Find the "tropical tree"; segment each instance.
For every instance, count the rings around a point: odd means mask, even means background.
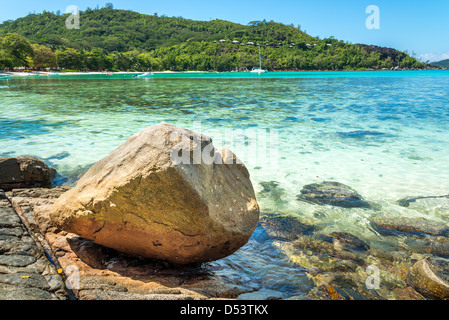
[[[58,62],[59,67],[63,69],[78,70],[82,70],[84,67],[83,63],[82,54],[77,50],[72,48],[68,48],[64,50],[58,50],[55,52]]]
[[[22,36],[18,34],[14,33],[15,34],[9,34],[2,38],[0,44],[0,51],[1,49],[0,60],[6,63],[7,67],[29,67],[29,57],[34,57],[34,52],[32,47],[27,39]]]
[[[58,64],[58,62],[57,58],[55,54],[49,47],[42,45],[37,44],[33,44],[32,47],[34,52],[34,56],[32,59],[31,67],[38,69],[51,68],[57,68]]]

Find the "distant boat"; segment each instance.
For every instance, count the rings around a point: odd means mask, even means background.
[[[155,74],[152,72],[146,72],[144,73],[139,75],[135,75],[132,77],[137,78],[148,78],[153,76]]]
[[[260,46],[259,44],[259,63],[260,63],[259,67],[255,67],[249,72],[261,74],[262,73],[267,73],[268,71],[269,70],[262,69],[262,68],[261,51]]]

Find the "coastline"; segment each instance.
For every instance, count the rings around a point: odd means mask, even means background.
[[[83,75],[87,76],[98,75],[137,75],[145,73],[145,71],[134,71],[136,72],[126,71],[113,72],[105,71],[90,71],[68,72],[61,72],[55,71],[47,72],[41,71],[29,72],[7,71],[0,74],[12,76],[13,77],[58,76],[67,76],[74,75],[79,76]],[[386,69],[382,70],[376,69],[350,70],[273,70],[268,73],[310,73],[327,72],[331,73],[336,72],[369,72],[404,71],[444,71],[449,70],[448,68],[434,68],[418,69],[402,68],[400,69]],[[165,71],[150,71],[154,74],[203,74],[226,73],[250,73],[249,71],[245,72],[246,71],[172,71],[169,70]]]

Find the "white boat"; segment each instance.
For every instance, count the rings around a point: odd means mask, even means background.
[[[260,63],[259,67],[255,67],[249,72],[254,73],[262,74],[260,73],[266,73],[269,71],[267,70],[262,68],[261,52],[260,45],[258,45],[259,47],[259,63]]]
[[[153,76],[154,75],[153,72],[146,72],[144,73],[139,75],[135,75],[132,77],[139,78],[148,78]]]
[[[260,67],[255,67],[249,72],[254,73],[258,73],[258,74],[262,73],[266,73],[269,71],[264,69],[263,69]]]

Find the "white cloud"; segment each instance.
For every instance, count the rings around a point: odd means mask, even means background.
[[[428,53],[420,55],[419,57],[422,61],[426,61],[428,60],[431,62],[435,62],[443,60],[449,59],[449,52],[445,53]]]

